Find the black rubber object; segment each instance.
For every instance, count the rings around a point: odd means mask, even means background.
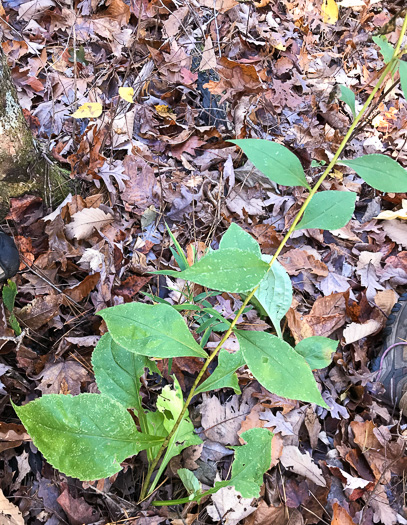
[[[397,407],[402,397],[407,391],[407,293],[404,293],[399,299],[388,318],[383,334],[385,338],[381,352],[375,360],[375,367],[378,373],[375,379],[384,385],[385,391],[381,398],[390,405]]]
[[[19,268],[20,263],[20,259],[18,250],[14,242],[13,238],[2,232],[0,232],[0,283],[14,276],[17,272]]]

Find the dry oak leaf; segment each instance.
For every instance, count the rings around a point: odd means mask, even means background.
[[[280,460],[283,466],[293,472],[309,479],[319,486],[326,487],[326,481],[320,468],[316,465],[308,452],[302,455],[297,446],[285,446],[283,450]]]
[[[152,168],[144,159],[138,156],[127,155],[123,161],[124,171],[128,178],[125,182],[125,189],[122,193],[122,199],[130,208],[134,206],[143,212],[150,206],[159,204],[160,189]]]
[[[86,369],[76,361],[64,361],[56,363],[47,364],[44,369],[35,379],[41,379],[40,384],[36,387],[44,394],[67,394],[78,395],[80,392],[81,383],[89,379],[89,375]]]
[[[312,336],[322,336],[327,337],[346,323],[346,308],[345,297],[346,293],[341,292],[317,299],[308,315],[302,314],[296,310],[296,304],[294,303],[287,313],[286,316],[289,327],[297,343],[303,339]]]
[[[83,240],[89,238],[93,232],[94,228],[98,230],[102,228],[113,221],[113,217],[110,213],[106,213],[102,210],[97,208],[87,208],[72,215],[72,222],[65,227],[66,235],[68,239],[72,239]]]
[[[328,268],[324,263],[317,259],[315,255],[304,250],[298,249],[293,249],[279,257],[279,261],[290,275],[296,275],[305,270],[310,270],[310,272],[322,277],[328,276],[329,272]]]
[[[242,522],[243,519],[253,513],[257,509],[251,506],[252,498],[243,498],[237,490],[232,486],[222,488],[211,497],[214,504],[206,507],[206,510],[209,516],[216,522],[220,521],[225,525],[237,525]]]

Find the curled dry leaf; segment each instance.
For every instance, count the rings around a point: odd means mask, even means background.
[[[356,323],[352,323],[343,331],[343,335],[345,340],[345,344],[350,344],[363,338],[373,334],[377,332],[381,329],[381,324],[375,320],[371,319],[366,322],[362,324]]]

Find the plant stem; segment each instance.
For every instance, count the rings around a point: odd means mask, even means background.
[[[398,54],[400,50],[403,39],[407,29],[407,16],[406,14],[400,35],[392,58],[385,68],[377,83],[343,139],[339,147],[331,161],[313,188],[304,202],[285,236],[278,247],[269,264],[269,270],[278,257],[302,216],[309,203],[324,180],[332,170],[356,127],[362,118],[377,92],[381,87],[389,72],[392,71],[398,60]],[[150,463],[147,474],[141,491],[140,500],[145,499],[153,472],[169,443],[182,421],[198,386],[207,368],[217,355],[219,351],[232,332],[240,316],[258,288],[257,285],[247,296],[228,329],[215,349],[206,360],[193,385],[175,424],[171,431],[166,438],[158,452],[154,461]]]

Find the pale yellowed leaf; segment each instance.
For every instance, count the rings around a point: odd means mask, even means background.
[[[24,525],[25,522],[23,518],[22,514],[17,506],[10,502],[4,495],[2,490],[0,488],[0,524],[5,525]]]
[[[130,103],[132,103],[133,102],[134,90],[132,87],[120,87],[119,90],[119,94],[122,99]]]
[[[95,118],[99,117],[102,113],[102,105],[99,103],[85,103],[76,110],[71,116],[77,119],[82,118]]]
[[[216,57],[212,40],[210,36],[208,36],[205,41],[205,45],[203,50],[201,62],[199,68],[200,71],[203,71],[211,69],[215,69],[217,64]]]
[[[161,117],[168,118],[175,120],[176,120],[177,116],[176,115],[171,109],[169,106],[165,105],[156,105],[155,108],[157,112]]]
[[[333,24],[335,24],[338,20],[339,14],[339,10],[335,0],[324,0],[323,3],[322,7],[322,11],[323,19],[324,23]]]
[[[378,216],[374,217],[375,219],[388,220],[399,219],[403,219],[407,220],[407,200],[403,199],[402,202],[402,209],[394,211],[387,210],[380,213]]]

